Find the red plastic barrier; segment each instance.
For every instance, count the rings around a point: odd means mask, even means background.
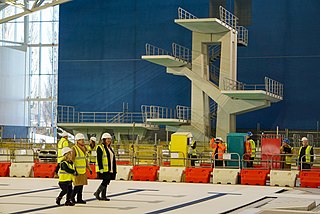
[[[1,162],[0,165],[0,177],[8,177],[9,175],[9,169],[11,165],[11,162]]]
[[[269,172],[270,174],[270,170],[268,169],[242,169],[240,174],[241,176],[241,184],[246,185],[266,185],[266,182]]]
[[[159,170],[159,166],[134,166],[132,170],[133,175],[132,179],[135,181],[155,181],[157,178],[157,171]]]
[[[88,179],[96,179],[97,178],[96,167],[95,169],[95,164],[90,164],[90,167],[92,171],[92,173],[91,175],[88,169],[86,171]]]
[[[186,175],[185,182],[190,183],[209,183],[210,181],[210,175],[213,170],[213,168],[186,168]]]
[[[34,166],[33,171],[34,169],[34,177],[45,178],[53,178],[54,176],[55,170],[57,166],[57,163],[35,163]]]
[[[117,165],[131,165],[131,162],[129,161],[117,161]]]
[[[163,166],[170,166],[170,161],[164,161],[163,164]]]
[[[320,186],[320,172],[318,171],[300,171],[300,187],[304,187],[317,188]]]

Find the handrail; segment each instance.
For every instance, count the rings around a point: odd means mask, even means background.
[[[266,77],[265,78],[265,90],[269,93],[276,95],[282,98],[283,96],[283,84],[270,78]]]
[[[150,44],[146,43],[145,47],[146,49],[146,55],[168,55],[172,56],[172,54],[168,51],[155,46]]]
[[[219,7],[220,19],[220,20],[226,24],[234,29],[237,29],[237,26],[238,18],[233,14],[221,6]]]
[[[178,9],[178,18],[181,19],[196,19],[198,18],[189,12],[185,10],[180,7]]]
[[[188,120],[190,120],[191,116],[191,108],[187,106],[185,106],[177,105],[176,108],[176,113],[177,119]]]
[[[156,106],[151,105],[151,106],[146,105],[142,105],[141,107],[141,111],[143,116],[145,120],[148,119],[176,119],[189,120],[191,117],[191,109],[190,107],[177,105],[175,109],[169,108],[168,107]]]
[[[237,39],[239,43],[243,43],[244,45],[248,45],[248,30],[243,26],[237,26],[237,33],[238,31]]]
[[[175,43],[172,43],[173,56],[174,56],[179,59],[180,59],[189,63],[191,63],[192,59],[192,53],[191,55],[192,51],[190,49]]]

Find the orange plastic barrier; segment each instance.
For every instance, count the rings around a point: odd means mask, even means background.
[[[96,179],[97,177],[96,169],[95,168],[95,164],[90,164],[90,167],[92,171],[92,173],[91,175],[88,169],[86,171],[88,179]]]
[[[34,177],[45,178],[53,178],[54,176],[55,170],[57,166],[57,163],[35,163],[34,166],[33,171],[34,169]]]
[[[170,161],[164,161],[163,164],[163,166],[170,166]]]
[[[12,162],[1,162],[0,165],[0,177],[8,177],[9,175],[9,171],[11,163]]]
[[[213,170],[213,168],[186,168],[186,173],[185,182],[190,183],[209,183],[210,181],[210,174]]]
[[[320,172],[318,171],[301,171],[300,174],[300,187],[304,187],[317,188],[320,186]]]
[[[157,178],[157,171],[159,170],[159,166],[134,166],[132,170],[133,176],[132,180],[133,179],[135,181],[155,181]]]
[[[242,169],[240,174],[241,176],[241,184],[248,185],[266,185],[266,181],[269,173],[270,173],[270,170],[268,169]]]

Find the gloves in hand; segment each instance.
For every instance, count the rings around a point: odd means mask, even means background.
[[[103,169],[100,169],[99,172],[100,173],[102,174],[103,173]]]

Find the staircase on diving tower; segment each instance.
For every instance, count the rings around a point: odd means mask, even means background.
[[[143,59],[166,67],[166,72],[171,74],[185,76],[191,81],[191,123],[188,129],[185,125],[183,130],[196,130],[201,132],[203,136],[198,136],[196,140],[201,140],[210,137],[210,114],[211,102],[217,103],[216,114],[216,135],[226,139],[227,134],[236,131],[236,115],[268,107],[273,103],[283,100],[283,84],[282,84],[265,76],[264,84],[247,84],[237,81],[237,46],[248,46],[248,32],[246,28],[237,25],[238,18],[227,10],[220,6],[219,10],[220,14],[220,18],[198,18],[180,7],[178,10],[178,19],[173,20],[175,23],[191,31],[192,31],[192,50],[175,43],[172,44],[172,52],[167,51],[150,44],[146,44],[146,55],[142,56]]]

